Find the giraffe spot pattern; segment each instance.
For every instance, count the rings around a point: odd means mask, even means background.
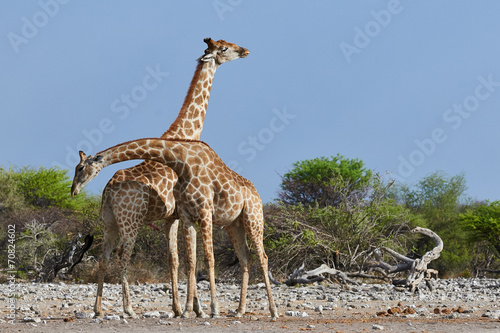
[[[222,164],[223,166],[217,165],[217,171],[208,172],[201,178],[202,180],[195,190],[189,195],[181,196],[178,188],[173,188],[175,181],[165,183],[172,189],[174,190],[166,191],[162,188],[162,190],[154,191],[153,186],[158,188],[161,186],[160,182],[155,180],[153,175],[150,179],[147,175],[141,176],[141,180],[151,188],[151,192],[160,193],[170,193],[174,192],[176,197],[182,197],[186,199],[191,199],[194,201],[204,199],[204,205],[200,205],[201,209],[208,209],[212,208],[208,201],[210,192],[213,194],[212,188],[215,187],[213,183],[221,173],[226,173],[230,169],[224,168],[222,161],[218,160],[217,159],[216,164]],[[236,185],[235,187],[231,186],[228,188],[225,184],[229,182],[234,182],[238,184],[238,186],[253,186],[250,182],[242,180],[242,177],[230,177],[230,179],[223,179],[218,186],[225,189],[224,193],[219,195],[224,208],[230,207],[235,212],[244,209],[242,204],[234,204],[233,201],[244,202],[241,199],[243,196],[241,191],[238,191]],[[202,86],[192,89],[194,96],[200,95],[202,98],[196,100],[200,107],[206,109],[209,94],[212,82],[212,78],[215,71],[216,66],[212,67],[207,67],[208,69],[206,74],[201,75],[203,79]],[[181,125],[190,130],[185,132],[185,134],[199,137],[199,133],[202,129],[196,130],[193,128],[197,126],[201,127],[203,123],[204,115],[203,111],[200,117],[200,123],[193,123],[186,122]],[[119,181],[123,182],[127,180],[134,181],[134,184],[139,184],[136,181],[137,174],[131,173],[123,173],[118,175],[114,178],[115,183],[110,181],[110,190]],[[210,46],[211,44],[224,43],[232,48],[237,48],[239,53],[244,55],[249,54],[247,50],[238,47],[234,44],[228,43],[221,41],[215,42],[206,42]],[[259,258],[261,262],[261,268],[267,267],[267,262],[262,262],[263,259],[267,260],[265,254],[259,245],[257,243],[256,252],[259,254]],[[130,251],[133,246],[133,242],[128,241],[124,243],[120,243],[119,251],[124,252]],[[137,235],[138,228],[134,226],[128,226],[126,232],[130,234],[129,240]],[[262,214],[256,214],[252,213],[247,215],[245,220],[252,219],[262,219]],[[255,235],[252,230],[245,230],[246,234],[250,233],[252,241],[258,241],[259,235]],[[268,292],[270,299],[270,307],[272,316],[276,317],[276,311],[273,312],[272,307],[275,307],[270,293]],[[183,166],[178,168],[182,174],[189,174],[190,169]],[[257,200],[256,206],[260,205],[260,211],[262,211],[262,205],[258,196],[249,200]],[[158,202],[158,200],[152,200],[150,196],[143,194],[142,199],[148,201],[153,201]],[[182,137],[175,133],[175,126],[170,134],[174,137]],[[136,171],[145,172],[149,169],[147,168],[137,168]],[[127,149],[135,149],[139,146],[130,145]],[[112,230],[113,228],[107,225],[104,230]],[[130,216],[135,218],[139,214],[133,214],[131,211]],[[193,112],[200,112],[194,108],[188,108]],[[130,189],[134,188],[138,189],[137,185],[131,185]],[[210,251],[212,248],[211,244],[207,244],[207,247]],[[196,206],[191,202],[186,202],[187,205]],[[228,60],[219,60],[218,64],[219,64]],[[124,158],[123,154],[119,154],[119,158]],[[124,253],[124,259],[130,256]],[[240,238],[231,236],[232,240]],[[178,179],[182,182],[185,182],[185,179]],[[205,226],[205,229],[211,229],[211,227]],[[227,59],[232,61],[235,57]],[[131,206],[130,205],[128,208],[137,209]],[[127,152],[126,148],[121,152]],[[185,157],[189,158],[189,152]],[[113,191],[109,190],[109,194],[113,193]],[[177,133],[182,133],[179,129]],[[268,284],[268,280],[266,280],[266,285]],[[147,194],[151,194],[148,190]],[[147,209],[147,203],[145,208]],[[142,210],[145,207],[141,207]],[[190,238],[189,241],[193,241]],[[203,197],[204,195],[208,197]]]

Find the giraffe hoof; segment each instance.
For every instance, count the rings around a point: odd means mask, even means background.
[[[202,311],[203,312],[201,312],[197,314],[197,318],[208,318],[209,316],[207,314]]]
[[[134,319],[137,319],[138,317],[136,313],[131,309],[126,309],[128,310],[124,310],[124,315],[126,315]]]

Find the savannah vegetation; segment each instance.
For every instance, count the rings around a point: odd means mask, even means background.
[[[362,272],[366,261],[371,259],[375,249],[384,246],[410,257],[419,257],[434,246],[431,240],[408,231],[418,226],[431,229],[441,237],[445,245],[439,259],[432,262],[431,267],[438,270],[441,278],[478,276],[492,274],[499,270],[500,236],[500,201],[477,202],[468,197],[465,174],[450,175],[437,171],[421,179],[415,184],[401,184],[368,168],[362,160],[337,155],[296,162],[291,169],[283,175],[277,199],[264,205],[265,226],[264,243],[269,260],[269,267],[275,278],[284,279],[304,262],[307,269],[313,269],[323,264],[348,272]],[[83,192],[74,198],[69,197],[71,182],[66,170],[55,168],[11,167],[0,171],[0,280],[6,281],[7,271],[14,271],[18,279],[36,280],[47,259],[64,251],[68,243],[80,234],[94,236],[94,242],[83,260],[67,278],[80,283],[96,282],[97,259],[102,241],[102,223],[99,218],[100,196]],[[167,281],[167,244],[163,233],[144,224],[137,239],[129,270],[130,282],[152,282]],[[239,265],[231,243],[225,231],[214,227],[214,250],[219,278],[239,278]],[[198,247],[198,270],[201,277],[205,270],[201,243]],[[15,245],[15,265],[8,266],[9,245]],[[183,276],[183,240],[179,236],[180,275]],[[118,272],[112,268],[106,281],[118,283]],[[162,221],[152,223],[162,230]],[[252,277],[258,279],[260,275],[253,271]],[[385,258],[389,263],[395,259]]]

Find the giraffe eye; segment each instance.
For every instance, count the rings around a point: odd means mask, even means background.
[[[224,53],[228,50],[228,47],[225,47],[221,49],[221,52]]]
[[[81,172],[84,170],[84,166],[82,165],[78,167],[78,171]]]

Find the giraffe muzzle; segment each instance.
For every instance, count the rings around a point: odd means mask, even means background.
[[[249,55],[250,51],[249,50],[244,48],[240,48],[240,57],[243,58],[244,58]]]
[[[79,192],[79,190],[75,184],[73,182],[71,189],[71,197],[72,197],[76,196]]]

